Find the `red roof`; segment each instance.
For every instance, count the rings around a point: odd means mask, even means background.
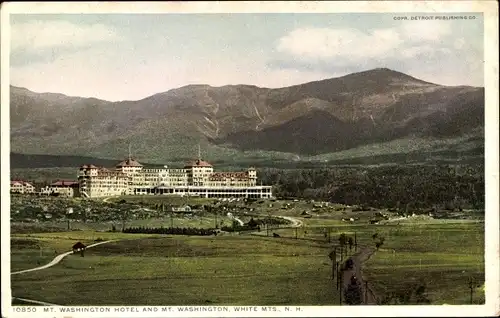
[[[117,168],[124,167],[140,167],[144,166],[137,161],[133,159],[129,158],[129,159],[123,161],[116,165]]]
[[[51,186],[58,186],[69,187],[74,186],[79,184],[79,183],[73,180],[59,180],[54,183],[51,184]]]
[[[26,185],[33,186],[33,185],[28,182],[27,182],[20,180],[11,180],[10,184],[12,185],[17,183],[26,186]]]
[[[197,159],[197,160],[190,162],[187,164],[186,164],[184,168],[197,167],[211,167],[213,166],[209,163],[201,159]]]

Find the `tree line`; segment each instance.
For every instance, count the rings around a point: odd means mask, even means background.
[[[484,165],[469,166],[423,165],[406,165],[404,166],[357,167],[340,167],[309,169],[263,169],[258,173],[264,184],[274,184],[274,195],[278,197],[297,197],[307,199],[317,199],[351,205],[366,205],[377,208],[420,209],[432,208],[455,209],[471,208],[484,209]]]
[[[164,227],[156,228],[144,227],[133,227],[125,228],[121,231],[124,233],[131,233],[135,234],[139,233],[144,234],[159,234],[180,235],[203,236],[217,235],[217,232],[213,229],[198,228],[188,227],[183,228],[175,227],[170,227],[166,228]]]

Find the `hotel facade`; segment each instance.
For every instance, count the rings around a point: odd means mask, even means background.
[[[121,162],[111,169],[89,165],[84,165],[80,167],[78,174],[79,191],[81,196],[93,198],[98,197],[126,195],[166,195],[195,196],[209,198],[259,198],[266,199],[272,197],[272,186],[257,185],[257,176],[255,168],[250,168],[245,171],[235,172],[214,172],[213,166],[207,162],[199,159],[189,163],[182,169],[173,169],[166,166],[162,168],[146,168],[134,159],[130,158]]]

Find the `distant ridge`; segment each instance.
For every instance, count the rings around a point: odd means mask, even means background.
[[[385,68],[378,68],[334,78],[274,89],[245,85],[229,85],[218,87],[200,84],[177,88],[136,101],[110,102],[92,98],[69,97],[61,94],[35,93],[25,89],[11,86],[10,98],[11,132],[11,151],[18,154],[45,154],[102,158],[121,158],[130,143],[134,144],[134,153],[150,162],[170,162],[177,158],[192,158],[196,145],[201,144],[205,156],[213,161],[262,157],[318,155],[414,136],[424,138],[455,138],[484,126],[484,88],[465,86],[444,86],[424,81],[403,73]]]
[[[49,155],[26,154],[12,153],[10,155],[11,168],[44,168],[75,167],[79,167],[85,164],[93,164],[97,166],[113,167],[122,160],[120,159],[105,159],[83,156],[71,156]],[[146,167],[155,167],[161,165],[144,163],[142,164]]]

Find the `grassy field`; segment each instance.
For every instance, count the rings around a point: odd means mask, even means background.
[[[210,237],[169,236],[82,231],[30,234],[19,234],[13,239],[31,241],[25,249],[13,244],[12,264],[17,270],[37,266],[32,262],[26,262],[26,252],[39,253],[38,249],[28,246],[34,242],[43,247],[47,262],[51,259],[50,252],[55,250],[66,251],[75,241],[90,242],[97,240],[126,239],[122,241],[102,245],[88,250],[83,258],[74,254],[53,267],[42,271],[13,276],[12,287],[14,296],[66,305],[116,305],[121,304],[152,305],[204,305],[208,304],[261,305],[322,305],[335,304],[338,296],[330,279],[331,263],[327,256],[341,233],[357,236],[359,245],[374,246],[372,234],[385,237],[385,243],[364,265],[364,275],[379,299],[412,285],[425,282],[427,297],[433,304],[469,304],[468,278],[472,277],[477,286],[484,285],[484,223],[467,222],[437,222],[424,224],[411,223],[396,225],[341,224],[326,226],[315,226],[311,224],[299,229],[272,229],[271,233],[279,233],[281,238],[266,237],[266,230],[260,231],[261,236],[237,235]],[[474,294],[474,303],[484,303],[484,293],[477,287]],[[330,244],[325,236],[325,229],[330,230]],[[312,219],[302,219],[308,223]]]
[[[297,230],[287,225],[267,230],[264,225],[259,233],[236,233],[213,237],[152,235],[109,232],[114,224],[119,231],[122,225],[120,219],[121,207],[111,210],[106,202],[90,202],[94,214],[99,216],[114,215],[111,221],[105,218],[87,222],[75,219],[70,221],[71,231],[66,231],[67,223],[55,210],[63,211],[68,203],[64,199],[40,202],[34,199],[20,202],[11,217],[33,217],[42,212],[24,210],[25,206],[49,205],[49,210],[54,216],[52,220],[37,219],[32,222],[11,222],[11,270],[15,271],[34,267],[48,263],[55,255],[68,251],[78,241],[87,244],[102,240],[121,240],[89,249],[83,258],[78,255],[71,255],[56,266],[40,271],[13,276],[12,287],[14,296],[65,305],[114,305],[125,304],[148,305],[204,305],[209,304],[258,305],[321,305],[336,304],[338,296],[330,278],[331,264],[328,255],[341,233],[357,237],[358,245],[375,247],[373,234],[386,238],[384,244],[364,265],[364,275],[379,299],[406,289],[411,285],[425,282],[427,297],[433,304],[469,304],[468,279],[472,278],[476,286],[484,285],[484,224],[473,220],[433,219],[425,215],[398,220],[384,221],[379,224],[368,224],[380,212],[390,216],[388,210],[353,211],[353,207],[331,204],[291,200],[244,202],[218,202],[218,223],[231,224],[231,219],[223,215],[230,211],[246,222],[253,216],[259,218],[269,215],[293,217],[303,223]],[[171,220],[169,215],[146,209],[125,222],[127,227],[170,227],[185,227],[212,228],[215,223],[215,216],[207,212],[197,212],[192,217],[177,215]],[[212,204],[214,200],[160,196],[128,196],[108,199],[112,202],[124,201],[153,209],[159,204],[184,205]],[[473,303],[483,303],[485,293],[478,289],[474,293]],[[76,214],[85,207],[70,201],[75,207]],[[279,234],[281,238],[272,238],[273,233]]]
[[[145,237],[149,237],[153,235],[141,234],[124,234],[120,232],[113,233],[109,232],[81,231],[74,231],[70,232],[59,232],[45,233],[23,234],[15,234],[11,235],[11,270],[12,272],[36,267],[50,262],[53,258],[59,254],[69,251],[76,242],[81,242],[87,245],[94,243],[99,240],[129,239]]]
[[[380,300],[393,293],[398,293],[414,284],[425,284],[428,299],[434,304],[470,304],[469,278],[473,279],[474,285],[478,287],[484,285],[484,223],[464,220],[425,220],[421,223],[411,222],[397,224],[393,223],[374,225],[360,224],[332,223],[319,226],[316,219],[303,219],[305,227],[297,229],[272,229],[271,233],[276,233],[285,238],[294,239],[296,234],[298,239],[313,242],[328,242],[328,231],[330,231],[330,241],[336,243],[340,233],[352,236],[356,233],[358,244],[375,247],[373,237],[374,233],[385,238],[383,246],[364,264],[363,271],[366,279]],[[477,304],[484,303],[484,292],[479,288],[475,288],[473,302]],[[264,231],[261,235],[267,235]]]
[[[297,241],[245,236],[217,237],[169,237],[140,239],[106,244],[87,251],[84,258],[73,254],[58,265],[40,272],[28,273],[13,277],[12,284],[13,294],[18,297],[29,298],[67,305],[182,305],[230,304],[235,305],[283,305],[288,304],[317,305],[334,304],[336,297],[330,278],[331,265],[327,256],[329,249],[323,245]]]
[[[471,277],[476,287],[484,284],[484,223],[439,223],[437,224],[415,224],[391,229],[387,226],[380,231],[386,238],[384,246],[372,256],[365,266],[364,272],[375,292],[381,298],[391,293],[402,291],[413,283],[419,284],[424,283],[428,298],[432,304],[470,304],[470,292],[468,282]],[[476,288],[473,299],[474,304],[484,303],[484,292]]]

